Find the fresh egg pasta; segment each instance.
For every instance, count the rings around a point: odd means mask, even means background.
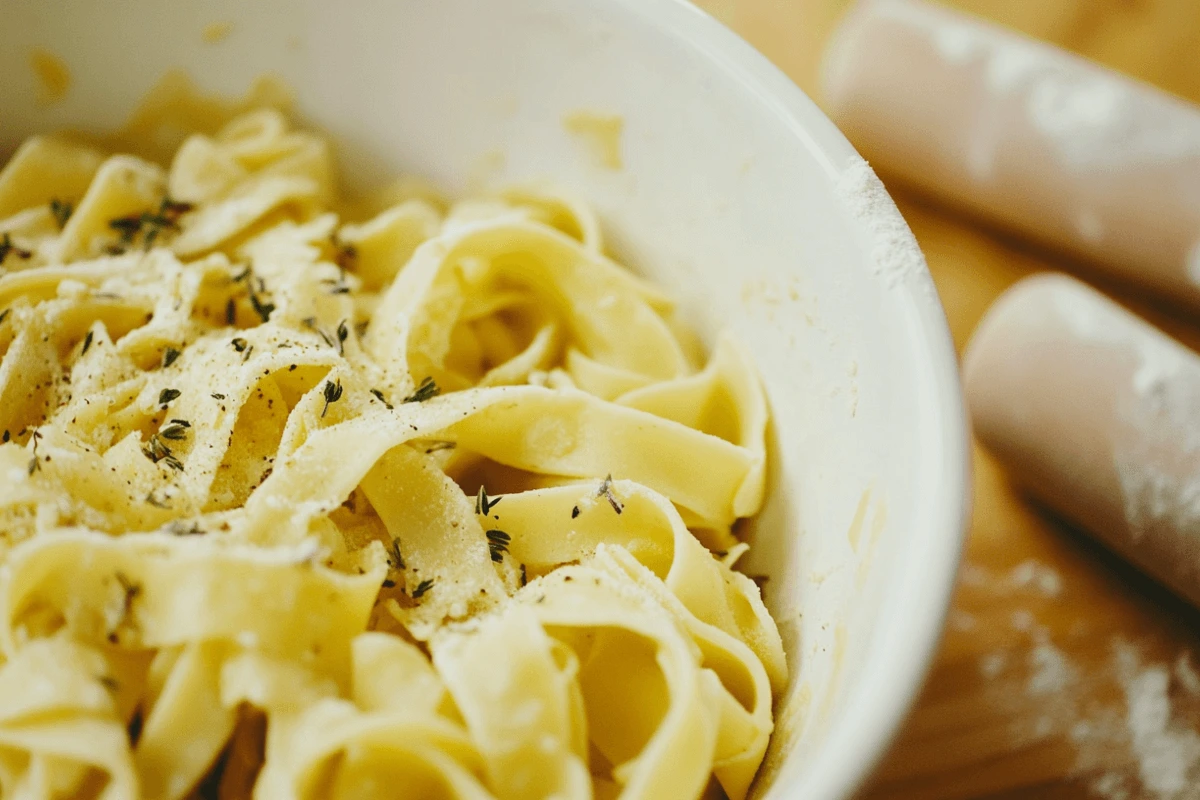
[[[732,569],[744,549],[732,529],[763,503],[767,406],[749,358],[731,337],[721,337],[706,365],[693,364],[665,295],[608,258],[589,207],[564,193],[530,186],[453,204],[401,190],[376,203],[340,200],[328,144],[272,109],[254,109],[182,142],[168,166],[45,135],[26,140],[0,174],[0,796],[40,798],[280,798],[692,798],[720,790],[735,800],[745,797],[772,734],[772,701],[788,679],[780,637],[753,581]]]

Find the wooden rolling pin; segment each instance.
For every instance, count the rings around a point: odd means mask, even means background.
[[[829,115],[876,167],[1015,232],[1098,264],[1124,279],[1145,286],[1200,307],[1200,108],[1050,45],[921,0],[861,0],[845,18],[826,52],[823,65],[823,91]]]
[[[1037,498],[1094,534],[1131,561],[1200,607],[1200,356],[1079,281],[1060,274],[1042,274],[1018,282],[996,301],[976,330],[964,356],[965,388],[976,434]]]

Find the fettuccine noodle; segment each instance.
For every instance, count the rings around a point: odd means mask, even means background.
[[[27,140],[0,175],[0,797],[21,798],[562,798],[691,798],[718,791],[744,798],[772,734],[772,700],[788,679],[779,635],[754,582],[731,568],[745,549],[731,529],[763,503],[767,406],[747,354],[723,336],[705,366],[694,363],[664,295],[606,257],[598,224],[584,204],[560,192],[530,186],[449,206],[417,192],[351,205],[339,199],[327,142],[263,108],[185,140],[168,167],[49,136]]]

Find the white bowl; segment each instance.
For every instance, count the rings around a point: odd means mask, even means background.
[[[778,732],[760,782],[768,797],[835,798],[851,794],[877,760],[915,696],[936,646],[956,570],[967,505],[967,439],[954,355],[941,308],[910,232],[844,138],[803,93],[756,52],[705,15],[676,0],[393,0],[164,3],[157,0],[22,2],[6,9],[6,46],[0,49],[1,146],[10,150],[29,133],[63,127],[115,127],[166,69],[182,65],[207,88],[238,96],[259,73],[277,71],[295,90],[301,115],[335,135],[347,180],[361,182],[406,171],[422,174],[454,191],[485,174],[488,184],[549,177],[594,201],[618,256],[676,294],[692,324],[710,340],[720,328],[731,325],[757,356],[774,412],[770,501],[759,519],[747,571],[770,574],[765,593],[785,640],[794,679],[777,706]],[[579,108],[622,115],[622,170],[598,170],[563,127],[563,115]],[[73,88],[59,105],[40,107],[28,57],[33,46],[61,55],[73,75]],[[231,34],[220,44],[205,44],[201,31],[214,22],[232,22]]]

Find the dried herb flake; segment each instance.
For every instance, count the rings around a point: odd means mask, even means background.
[[[597,492],[597,497],[605,497],[611,506],[618,515],[622,513],[624,506],[615,495],[612,488],[612,475],[608,474]]]
[[[11,242],[10,234],[6,232],[0,239],[0,264],[4,261],[10,253],[14,254],[23,259],[29,259],[33,255],[31,251],[17,247]]]
[[[394,407],[386,400],[381,390],[377,389],[371,389],[370,393],[376,397],[379,401],[383,403],[388,410],[393,410]],[[432,452],[427,450],[426,452]]]
[[[145,502],[148,504],[161,509],[169,509],[172,507],[163,500],[156,497],[154,493],[151,492],[146,495]]]
[[[40,462],[38,455],[38,446],[41,436],[39,432],[35,430],[32,435],[32,439],[31,458],[27,468],[28,474],[30,477],[37,471],[41,469]]]

